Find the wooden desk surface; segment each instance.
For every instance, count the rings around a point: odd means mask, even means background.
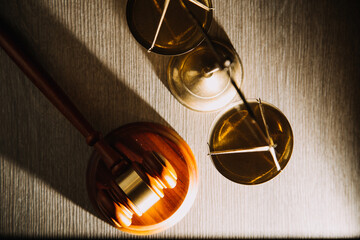
[[[133,38],[127,26],[125,14],[126,1],[67,1],[63,0],[45,1],[14,1],[0,0],[0,18],[15,29],[23,39],[23,43],[43,64],[95,128],[105,133],[125,123],[143,120],[169,124],[187,141],[194,153],[199,167],[200,183],[197,197],[191,211],[176,225],[155,237],[355,237],[360,235],[360,29],[360,8],[357,1],[256,1],[227,1],[213,0],[215,7],[215,20],[227,33],[243,62],[245,72],[243,90],[249,98],[262,98],[281,109],[292,125],[295,142],[292,158],[283,172],[271,181],[257,186],[246,186],[233,183],[218,173],[207,154],[207,139],[210,126],[217,113],[194,112],[182,106],[170,93],[165,80],[168,57],[147,53]],[[91,151],[82,137],[42,95],[13,63],[4,52],[0,49],[0,213],[0,235],[24,236],[129,237],[98,218],[89,202],[85,186],[85,171]],[[212,31],[221,38],[219,27]]]

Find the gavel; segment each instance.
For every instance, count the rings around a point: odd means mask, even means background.
[[[90,199],[100,215],[106,220],[123,231],[135,234],[149,234],[163,230],[176,223],[190,207],[195,197],[197,186],[197,169],[195,159],[191,150],[185,141],[173,130],[157,123],[141,122],[128,124],[113,131],[103,138],[100,132],[95,130],[56,83],[45,69],[19,46],[6,28],[0,24],[0,46],[34,84],[48,99],[73,125],[85,138],[87,144],[95,149],[90,160],[87,171],[87,186]]]

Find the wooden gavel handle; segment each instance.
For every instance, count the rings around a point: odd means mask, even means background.
[[[94,130],[87,120],[83,116],[68,97],[56,83],[49,74],[36,60],[29,57],[20,47],[0,23],[0,45],[9,56],[25,74],[34,84],[48,99],[75,127],[86,139],[87,144],[90,146],[94,146],[97,151],[101,154],[106,165],[110,169],[119,160],[119,156],[116,151],[109,146],[101,137],[100,133]]]

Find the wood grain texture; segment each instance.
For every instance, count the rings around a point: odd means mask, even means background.
[[[225,39],[223,30],[227,33],[243,62],[245,72],[243,90],[248,98],[260,98],[277,106],[287,117],[292,126],[294,135],[294,151],[287,168],[274,179],[258,186],[243,186],[229,181],[218,173],[207,155],[207,140],[210,126],[217,113],[194,112],[182,106],[169,92],[166,82],[166,69],[169,58],[147,53],[133,38],[126,24],[125,0],[83,1],[58,0],[50,1],[10,1],[0,0],[0,19],[13,27],[22,39],[23,43],[44,66],[74,102],[94,128],[106,133],[128,122],[146,120],[172,126],[188,143],[197,159],[200,181],[198,195],[192,208],[183,220],[173,227],[154,237],[354,237],[360,235],[360,107],[360,9],[358,1],[287,1],[283,0],[227,1],[213,0],[215,9],[212,35]],[[1,50],[0,55],[0,213],[0,234],[8,236],[43,236],[130,237],[98,219],[86,194],[85,171],[91,152],[82,137],[52,105],[41,94]]]

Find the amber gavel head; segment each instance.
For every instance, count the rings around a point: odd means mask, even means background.
[[[93,204],[103,218],[123,231],[135,234],[151,234],[165,229],[171,226],[181,219],[192,204],[196,194],[197,184],[197,170],[194,157],[189,147],[183,139],[173,130],[161,125],[152,123],[133,123],[124,126],[110,133],[105,139],[121,156],[121,160],[109,170],[101,160],[101,156],[95,150],[91,157],[88,168],[87,179],[88,193]]]
[[[154,152],[143,152],[143,159],[142,163],[132,162],[125,156],[125,160],[130,166],[124,171],[118,171],[116,164],[113,168],[117,169],[115,174],[113,173],[114,180],[109,181],[115,181],[116,186],[112,185],[110,192],[113,192],[113,199],[116,203],[118,208],[117,211],[117,220],[121,226],[126,227],[130,226],[133,214],[140,216],[145,212],[164,196],[163,189],[170,188],[174,188],[176,185],[177,176],[175,171],[169,162],[160,153]],[[124,165],[121,161],[118,165]],[[120,193],[121,197],[117,197]]]

